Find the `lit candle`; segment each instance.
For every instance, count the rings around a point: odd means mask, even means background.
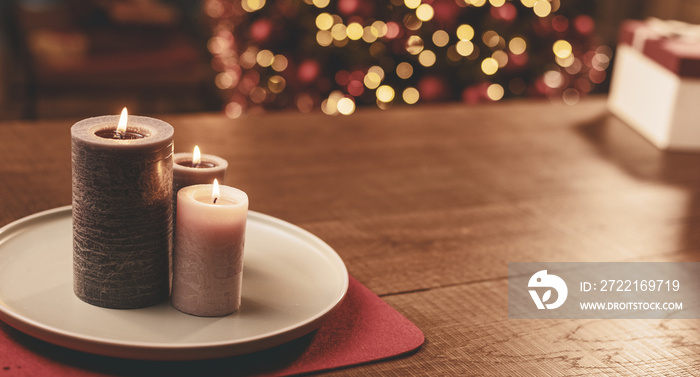
[[[248,198],[245,192],[229,186],[219,186],[215,179],[214,184],[195,185],[186,187],[180,190],[177,196],[179,214],[177,218],[173,264],[172,305],[182,312],[200,316],[222,316],[235,312],[240,306],[241,298],[242,273],[246,223],[248,207]]]
[[[174,131],[168,123],[152,118],[127,115],[125,108],[121,116],[104,116],[85,119],[74,124],[71,129],[72,175],[74,292],[81,300],[94,305],[111,308],[136,308],[152,305],[167,299],[169,291],[169,261],[172,249],[172,143]]]
[[[225,179],[228,163],[225,159],[209,154],[201,154],[198,146],[194,146],[193,153],[176,153],[173,158],[173,174],[174,196],[182,188],[188,186],[198,184],[211,184],[216,179],[223,183]]]

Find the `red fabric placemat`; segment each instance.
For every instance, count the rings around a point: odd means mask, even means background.
[[[347,296],[338,308],[321,328],[295,341],[270,349],[251,354],[221,359],[199,361],[171,362],[130,360],[93,355],[60,347],[38,340],[13,329],[0,321],[0,377],[21,376],[144,376],[165,375],[172,376],[187,375],[244,376],[284,376],[338,368],[370,362],[405,354],[418,349],[425,340],[422,331],[351,276]]]

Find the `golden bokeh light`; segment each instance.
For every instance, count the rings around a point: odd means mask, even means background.
[[[407,62],[401,62],[396,66],[396,70],[397,76],[403,79],[407,79],[411,77],[413,74],[413,68],[411,64]]]
[[[374,21],[371,26],[374,31],[375,29],[377,33],[377,37],[380,38],[386,36],[388,31],[388,27],[387,24],[382,21]]]
[[[318,8],[324,8],[328,6],[330,2],[330,0],[313,0],[313,4]]]
[[[415,9],[419,7],[421,4],[421,0],[404,0],[404,5],[409,8],[411,9]]]
[[[446,46],[449,42],[449,35],[446,31],[442,30],[438,30],[433,33],[432,38],[433,43],[438,47],[442,47]]]
[[[572,47],[570,43],[564,40],[557,40],[553,45],[552,49],[556,57],[558,57],[562,59],[565,59],[569,57],[572,53]]]
[[[381,85],[381,86],[377,88],[376,95],[378,101],[386,103],[392,102],[395,96],[395,92],[393,88],[391,86],[387,85]]]
[[[268,88],[272,93],[276,93],[276,94],[280,93],[285,89],[286,85],[286,80],[282,77],[278,75],[273,75],[275,76],[271,76],[268,80]]]
[[[507,65],[508,61],[508,56],[506,52],[502,50],[493,51],[492,58],[495,59],[498,63],[499,68],[503,68]]]
[[[555,56],[555,62],[560,66],[564,68],[571,67],[576,59],[572,53],[571,55],[567,56],[569,57],[563,59],[557,56]]]
[[[355,103],[352,99],[347,97],[342,97],[337,103],[337,109],[340,114],[345,115],[351,115],[355,110]]]
[[[430,21],[434,16],[434,10],[432,6],[428,4],[420,4],[416,9],[416,17],[420,20],[424,22]]]
[[[288,59],[283,55],[279,54],[274,56],[273,61],[271,66],[275,71],[279,72],[283,72],[288,66]]]
[[[405,88],[402,94],[402,99],[403,97],[404,102],[411,105],[417,103],[420,98],[420,96],[419,92],[416,88],[410,87],[406,87],[408,88]]]
[[[488,75],[492,75],[496,73],[498,71],[499,67],[498,63],[494,58],[490,57],[488,57],[483,60],[481,64],[481,68],[484,73]]]
[[[461,40],[455,45],[456,51],[459,55],[466,57],[472,54],[474,50],[474,46],[472,42],[467,40]]]
[[[265,0],[243,0],[241,3],[242,8],[247,12],[251,13],[257,11],[261,9],[265,6],[266,2]]]
[[[339,114],[338,104],[344,97],[343,93],[337,90],[331,92],[328,98],[321,102],[321,108],[324,113],[328,115],[335,115]]]
[[[470,25],[466,24],[462,24],[457,28],[456,33],[458,39],[463,40],[469,41],[470,40],[474,37],[474,30]]]
[[[504,5],[506,1],[504,0],[489,0],[489,3],[494,7],[500,7]]]
[[[384,69],[379,66],[375,66],[377,65],[373,66],[368,69],[368,73],[372,73],[376,74],[379,78],[381,80],[383,80],[385,78],[385,74]]]
[[[525,6],[529,8],[535,7],[534,6],[537,1],[538,0],[521,0],[521,3]]]
[[[351,22],[347,27],[347,37],[352,40],[358,40],[362,38],[364,32],[363,28],[360,24],[356,22]]]
[[[471,5],[475,7],[481,7],[485,5],[487,1],[488,0],[467,0],[467,2]]]
[[[517,55],[519,55],[525,52],[527,48],[527,44],[523,38],[519,37],[515,37],[510,40],[508,46],[510,50],[510,51]]]
[[[406,51],[413,55],[418,55],[424,48],[424,43],[423,39],[419,36],[415,35],[411,35],[408,39],[406,43]]]
[[[495,83],[490,85],[489,85],[487,89],[487,95],[491,100],[496,101],[502,99],[505,93],[504,88],[500,85]]]
[[[340,41],[346,38],[347,36],[347,28],[344,24],[340,23],[334,25],[331,29],[331,33],[334,39]]]
[[[333,36],[331,32],[327,30],[319,30],[316,35],[316,39],[317,43],[321,46],[326,47],[331,45],[333,41]]]
[[[486,46],[493,48],[497,47],[501,40],[501,38],[497,32],[490,30],[486,30],[482,35],[482,40]]]
[[[321,30],[328,30],[333,26],[334,22],[333,17],[328,13],[323,13],[319,14],[316,18],[315,23],[318,29]]]
[[[534,5],[533,8],[534,13],[539,17],[543,18],[548,16],[552,11],[552,7],[549,1],[547,0],[537,0]]]
[[[375,72],[368,72],[364,77],[363,84],[369,89],[374,89],[378,88],[381,83],[382,80],[380,76]]]
[[[420,19],[413,14],[408,14],[404,16],[403,23],[407,30],[417,31],[422,27],[423,23]]]
[[[256,56],[256,63],[262,67],[267,67],[271,66],[274,58],[274,54],[269,50],[265,49],[260,51],[259,51],[257,55]]]
[[[436,57],[435,53],[429,50],[424,50],[418,55],[418,59],[419,63],[425,67],[430,67],[434,65],[436,61]]]
[[[375,42],[378,38],[379,34],[377,29],[371,26],[367,26],[363,28],[363,32],[362,37],[363,41],[368,42],[366,43],[371,43]]]

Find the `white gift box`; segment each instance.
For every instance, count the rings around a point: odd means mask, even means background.
[[[626,21],[621,25],[620,34],[612,75],[608,104],[610,111],[635,129],[657,147],[661,149],[691,151],[700,151],[700,30],[698,25],[690,25],[673,21],[669,22],[650,20],[648,21]]]

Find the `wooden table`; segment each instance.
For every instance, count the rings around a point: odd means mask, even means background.
[[[442,105],[394,108],[390,110],[362,109],[348,117],[332,117],[319,114],[275,113],[230,120],[218,114],[160,116],[176,127],[175,151],[190,151],[195,140],[205,152],[222,156],[230,161],[227,184],[241,188],[250,195],[251,209],[295,223],[327,241],[343,258],[351,274],[422,329],[428,340],[418,352],[407,357],[335,371],[327,375],[433,375],[522,375],[575,376],[699,375],[700,371],[700,321],[696,320],[518,320],[507,319],[507,261],[700,261],[700,174],[700,154],[661,153],[605,110],[605,98],[597,97],[572,106],[533,100],[506,102],[478,106]],[[75,120],[0,123],[0,226],[41,210],[70,204],[70,127]]]

